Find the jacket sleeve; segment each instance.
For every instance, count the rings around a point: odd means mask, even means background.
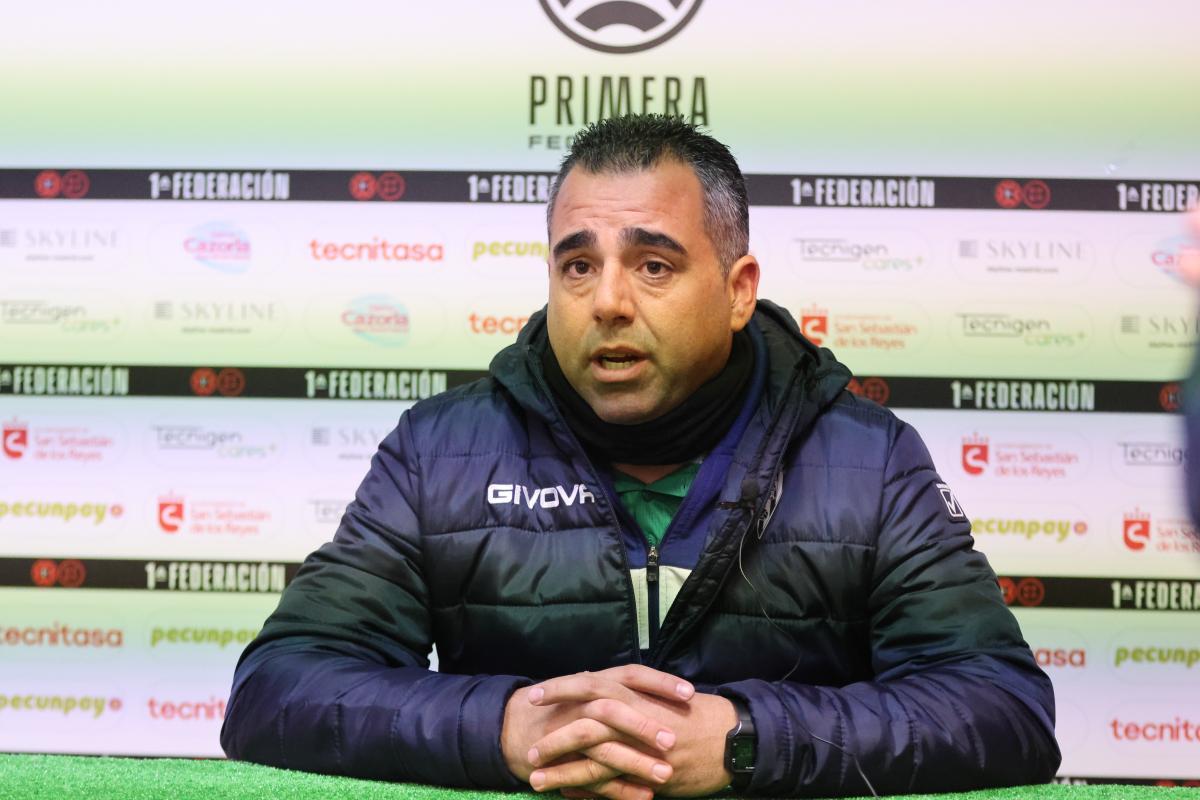
[[[855,761],[879,793],[929,793],[1047,782],[1059,767],[1060,754],[1054,735],[1054,702],[1051,682],[1038,666],[999,590],[995,575],[984,556],[973,549],[969,521],[946,505],[926,447],[912,428],[899,422],[885,470],[877,548],[868,602],[874,680],[837,687],[751,680],[721,686],[719,693],[739,698],[748,705],[758,733],[758,756],[751,792],[774,795],[867,795]]]
[[[428,670],[432,636],[418,522],[419,478],[408,413],[379,449],[333,540],[310,555],[282,595],[279,605],[238,662],[220,744],[229,757],[285,768],[371,778],[470,787],[517,788],[521,785],[507,769],[499,745],[504,706],[511,693],[529,681],[520,677],[444,674]]]

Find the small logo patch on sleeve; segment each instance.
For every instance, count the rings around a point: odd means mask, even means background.
[[[965,520],[966,516],[951,488],[946,483],[938,483],[936,486],[947,509],[949,515],[951,519],[960,519]]]

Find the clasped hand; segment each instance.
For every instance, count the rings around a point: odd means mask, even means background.
[[[713,793],[728,785],[730,776],[723,763],[725,734],[737,722],[732,703],[719,696],[697,693],[689,682],[643,665],[627,665],[593,673],[580,673],[554,678],[514,692],[506,707],[500,745],[510,771],[538,791],[559,789],[566,798],[605,797],[615,800],[649,800],[656,794],[671,796],[695,796]]]

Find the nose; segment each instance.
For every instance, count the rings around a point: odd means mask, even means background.
[[[595,287],[593,298],[593,315],[596,322],[603,324],[611,324],[615,322],[627,322],[633,320],[635,305],[627,271],[620,262],[612,261],[604,264]]]

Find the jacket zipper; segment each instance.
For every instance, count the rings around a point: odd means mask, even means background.
[[[628,590],[626,594],[628,606],[632,613],[633,624],[631,632],[634,656],[641,661],[640,654],[637,613],[635,595],[629,561],[629,555],[623,542],[618,541],[618,549],[622,564],[622,573]],[[598,471],[572,431],[561,416],[556,414],[558,423],[564,430],[568,440],[582,457],[596,483],[598,489],[604,492],[604,485],[598,476]],[[544,396],[551,397],[551,392],[539,367],[533,371],[535,383]],[[615,507],[611,507],[610,521],[620,537],[623,527],[620,517],[620,513]],[[657,598],[657,559],[656,559],[654,593]],[[650,635],[652,643],[657,631],[657,619]],[[526,346],[526,357],[532,352],[530,347]]]
[[[659,553],[656,546],[650,545],[647,555],[647,570],[646,574],[647,586],[647,610],[649,626],[649,649],[653,648],[657,640],[660,626],[659,609]]]

